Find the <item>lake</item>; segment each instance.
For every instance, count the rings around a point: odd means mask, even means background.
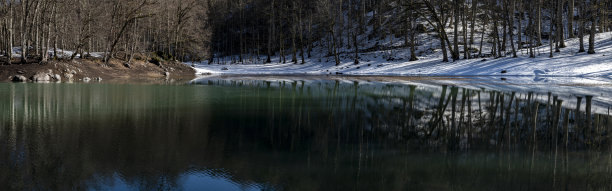
[[[609,113],[612,102],[612,79],[540,78],[518,78],[514,79],[453,77],[441,78],[395,77],[285,76],[208,76],[184,83],[140,84],[62,83],[58,84],[0,83],[0,190],[612,190],[612,118]]]

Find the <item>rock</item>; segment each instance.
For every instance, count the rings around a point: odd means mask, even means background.
[[[26,73],[25,72],[21,70],[20,70],[18,71],[17,72],[17,73],[22,75]]]
[[[67,81],[72,82],[73,80],[74,75],[70,73],[65,73],[64,76],[65,77]]]
[[[226,67],[224,67],[220,70],[230,70]]]
[[[131,65],[128,63],[124,63],[123,66],[127,68],[131,68]]]
[[[53,80],[57,81],[61,81],[62,78],[61,77],[59,74],[55,74],[52,76]]]
[[[169,72],[165,72],[164,75],[165,77],[169,77],[170,75],[170,73]]]
[[[101,77],[98,77],[94,78],[94,82],[95,81],[99,82],[103,80],[102,79]]]
[[[40,72],[36,73],[33,77],[32,75],[32,81],[37,82],[47,82],[51,80],[51,76],[50,73]]]
[[[73,75],[77,73],[75,70],[67,69],[65,69],[64,72],[66,73],[73,74]]]
[[[15,75],[17,76],[13,76],[11,79],[11,81],[16,82],[26,82],[27,80],[28,79],[24,76],[22,75]]]
[[[417,24],[416,29],[418,31],[421,33],[423,33],[427,32],[427,29],[425,25],[423,24]]]
[[[84,82],[88,82],[92,80],[88,77],[85,77],[81,80]]]

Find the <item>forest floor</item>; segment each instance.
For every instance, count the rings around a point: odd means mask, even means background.
[[[562,48],[560,52],[555,52],[553,58],[549,58],[549,43],[536,48],[536,58],[530,58],[525,48],[517,52],[518,57],[513,58],[509,50],[506,50],[507,57],[495,58],[486,58],[464,59],[448,62],[442,62],[442,55],[438,48],[426,54],[418,54],[419,61],[407,61],[410,52],[408,48],[360,53],[360,63],[355,65],[350,54],[342,55],[342,64],[336,65],[333,58],[320,53],[314,55],[303,64],[290,63],[291,55],[287,55],[287,63],[280,63],[278,56],[274,57],[271,64],[263,64],[262,61],[251,64],[236,63],[232,64],[209,64],[207,62],[187,63],[195,66],[199,75],[209,74],[286,75],[372,75],[395,76],[532,76],[555,77],[612,77],[612,33],[601,33],[596,35],[595,48],[596,54],[578,53],[578,38],[565,40],[567,48]],[[436,43],[435,39],[430,39],[434,42],[426,42],[418,48],[422,51],[428,48],[428,43]],[[588,36],[586,36],[584,45],[588,47]],[[393,55],[391,60],[387,55]]]
[[[31,82],[36,74],[49,74],[51,77],[57,74],[61,77],[63,82],[70,81],[76,82],[85,81],[106,81],[119,82],[144,81],[160,79],[185,80],[190,80],[194,78],[195,71],[193,68],[179,62],[162,62],[157,65],[145,60],[134,60],[128,65],[124,65],[125,62],[120,60],[111,60],[107,65],[99,59],[76,59],[72,60],[63,60],[51,61],[44,63],[35,62],[26,64],[0,64],[0,82],[12,81],[15,76],[19,75],[25,77]],[[52,77],[50,81],[59,81]],[[69,76],[73,80],[68,80]]]

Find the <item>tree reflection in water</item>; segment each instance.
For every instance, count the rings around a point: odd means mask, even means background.
[[[254,188],[268,190],[431,190],[537,190],[584,189],[603,190],[612,189],[612,159],[609,133],[612,123],[609,113],[600,112],[608,103],[593,102],[593,96],[544,94],[529,92],[508,92],[441,85],[408,85],[332,80],[304,81],[283,81],[215,79],[200,81],[188,85],[31,84],[0,84],[0,185],[2,190],[69,190],[102,189],[120,179],[122,183],[141,190],[173,190],[194,186],[183,177],[197,175],[219,178],[241,188]]]

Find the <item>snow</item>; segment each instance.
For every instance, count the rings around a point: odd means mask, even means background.
[[[59,58],[70,58],[74,52],[75,51],[61,49],[57,49],[57,53]],[[22,47],[14,47],[12,48],[13,58],[17,58],[21,57],[22,49]],[[95,58],[102,58],[104,54],[103,52],[90,52],[90,56],[91,56]],[[48,54],[51,55],[55,54],[54,53],[54,49],[52,48],[48,50]],[[76,57],[80,57],[80,54],[77,54]],[[31,50],[34,47],[30,47]],[[0,56],[4,56],[6,55],[2,55]]]
[[[211,81],[217,82],[224,81],[224,84],[238,84],[237,81],[241,84],[255,84],[263,82],[282,82],[280,83],[271,83],[271,86],[279,86],[284,82],[288,84],[296,82],[307,86],[320,87],[323,83],[330,87],[334,87],[336,82],[347,85],[352,87],[355,84],[359,84],[359,90],[367,92],[367,94],[386,94],[390,91],[400,91],[394,93],[400,95],[407,95],[407,93],[401,91],[406,91],[406,87],[413,84],[418,89],[430,92],[436,92],[433,98],[438,98],[442,85],[446,85],[486,92],[494,91],[508,94],[515,91],[517,98],[525,99],[528,92],[532,92],[537,100],[545,104],[547,101],[549,91],[554,96],[558,96],[559,100],[564,100],[563,107],[570,109],[575,109],[577,104],[577,97],[582,97],[581,111],[586,109],[585,96],[593,96],[592,101],[592,113],[609,114],[609,109],[612,108],[612,78],[604,77],[540,77],[512,76],[504,79],[494,76],[466,77],[436,77],[432,78],[420,77],[374,76],[343,76],[333,75],[329,76],[301,75],[205,75],[193,80],[192,83],[197,84],[206,84]],[[400,85],[388,90],[389,85]],[[486,94],[483,94],[483,99],[485,99]]]
[[[601,33],[596,35],[596,54],[578,53],[578,38],[566,40],[567,47],[562,49],[560,53],[554,53],[554,58],[549,58],[549,45],[545,44],[537,48],[536,58],[530,58],[525,49],[520,51],[517,58],[511,58],[510,52],[507,57],[496,59],[492,58],[462,59],[455,62],[442,62],[442,55],[439,49],[427,49],[427,47],[436,47],[434,39],[421,43],[418,61],[410,62],[404,58],[409,58],[409,49],[403,49],[389,50],[360,54],[360,64],[354,65],[353,60],[345,55],[340,65],[336,66],[331,57],[317,56],[324,54],[320,53],[307,60],[305,64],[297,64],[289,63],[279,64],[279,57],[273,58],[271,64],[263,64],[263,57],[255,62],[259,64],[230,64],[226,65],[210,64],[203,62],[186,64],[194,65],[198,74],[260,74],[275,75],[281,74],[320,75],[338,74],[349,75],[380,75],[403,76],[530,76],[553,77],[607,77],[612,76],[612,35],[608,33]],[[384,57],[401,58],[397,61],[388,61]],[[287,62],[291,60],[291,55],[287,55]],[[587,46],[588,35],[585,39],[585,46]],[[501,74],[504,69],[507,73]],[[430,50],[428,53],[423,50]]]

